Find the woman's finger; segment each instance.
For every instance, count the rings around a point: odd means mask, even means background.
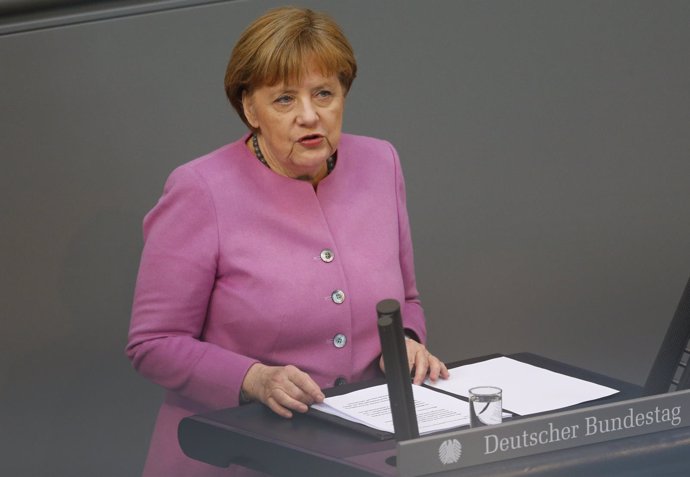
[[[446,379],[449,376],[448,371],[444,363],[434,356],[430,354],[429,361],[429,379],[433,382],[437,381],[440,378]]]
[[[430,355],[426,349],[420,349],[417,353],[415,359],[414,376],[413,383],[418,385],[422,384],[427,374],[429,367],[429,357]]]
[[[286,369],[290,381],[295,387],[295,392],[292,396],[309,405],[315,402],[322,402],[325,397],[317,383],[306,373],[293,366],[287,366]]]

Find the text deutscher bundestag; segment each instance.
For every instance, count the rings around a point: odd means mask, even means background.
[[[585,417],[582,425],[574,424],[558,427],[551,422],[541,430],[530,432],[526,431],[507,437],[500,437],[495,434],[485,435],[485,455],[500,452],[512,451],[525,448],[598,435],[619,432],[631,429],[643,427],[661,423],[668,423],[675,428],[683,422],[680,416],[681,407],[661,408],[657,407],[653,410],[642,412],[636,412],[632,407],[627,409],[627,413],[617,417],[601,418],[593,416]]]

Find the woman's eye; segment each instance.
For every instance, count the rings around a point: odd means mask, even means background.
[[[291,102],[292,98],[291,96],[287,95],[281,95],[283,96],[279,96],[275,101],[276,103],[281,104],[288,104]]]
[[[320,98],[326,98],[332,96],[332,92],[328,90],[320,90],[319,92],[318,90],[317,96]]]

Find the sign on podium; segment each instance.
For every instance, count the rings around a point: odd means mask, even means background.
[[[651,396],[608,404],[505,422],[498,425],[445,433],[397,442],[397,463],[399,475],[404,477],[429,474],[542,453],[679,428],[690,425],[690,389],[656,396]]]

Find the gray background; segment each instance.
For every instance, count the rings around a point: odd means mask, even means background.
[[[306,1],[299,4],[330,12],[344,28],[356,51],[360,70],[346,105],[345,131],[390,139],[398,148],[405,170],[419,284],[427,313],[432,351],[449,361],[493,352],[531,351],[637,383],[643,383],[690,272],[690,1],[359,1]],[[162,391],[134,373],[124,355],[132,293],[141,245],[141,218],[156,202],[167,174],[176,166],[237,138],[245,130],[224,98],[222,80],[229,53],[242,28],[276,1],[233,1],[0,35],[0,155],[1,344],[0,364],[0,476],[126,476],[139,474]]]

